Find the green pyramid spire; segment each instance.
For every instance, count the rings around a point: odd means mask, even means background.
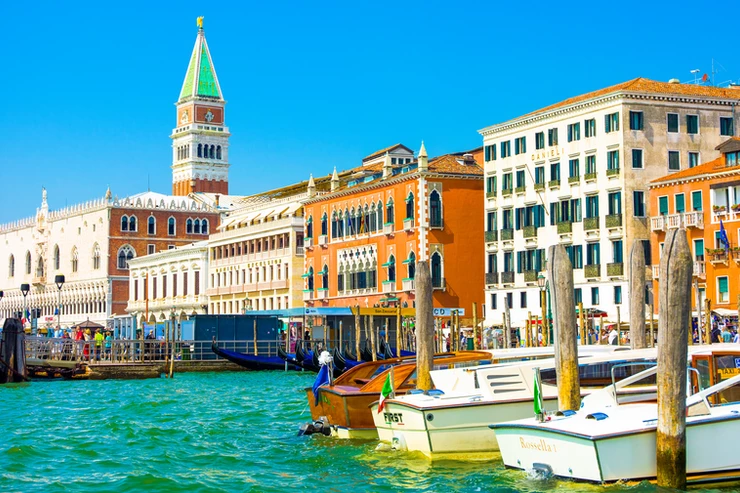
[[[203,30],[199,29],[195,45],[193,50],[179,98],[181,100],[190,97],[202,97],[222,99],[220,88]]]

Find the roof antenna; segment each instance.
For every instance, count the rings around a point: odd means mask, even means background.
[[[147,174],[147,190],[148,192],[152,191],[150,189],[150,176],[151,175]]]

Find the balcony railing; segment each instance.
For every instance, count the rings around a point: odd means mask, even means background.
[[[528,283],[537,282],[538,276],[538,271],[533,270],[529,270],[524,272],[524,281]]]
[[[618,177],[620,173],[620,169],[619,168],[615,168],[613,169],[607,169],[607,177]]]
[[[511,188],[507,188],[509,189],[502,189],[502,195],[503,197],[507,197],[512,195],[513,191]]]
[[[494,230],[495,231],[485,231],[484,235],[486,244],[487,243],[489,243],[498,241],[498,231]]]
[[[607,276],[612,277],[618,277],[624,275],[624,264],[621,262],[617,263],[607,263]]]
[[[560,180],[558,179],[556,180],[551,180],[548,182],[548,186],[549,188],[553,188],[560,187]]]
[[[600,264],[593,264],[591,265],[586,265],[584,269],[584,274],[585,278],[597,278],[601,276],[600,268]]]
[[[321,246],[327,245],[328,241],[328,235],[320,235],[318,239],[318,245]]]
[[[296,255],[300,256],[304,255],[304,247],[302,246],[296,246]]]
[[[610,215],[607,215],[605,219],[605,224],[607,228],[614,228],[622,226],[622,214],[614,214]]]
[[[576,184],[580,183],[580,175],[576,176],[572,176],[568,178],[569,185],[570,184]]]
[[[710,263],[715,264],[723,263],[727,265],[729,257],[729,252],[724,249],[706,249],[705,252],[709,259]]]
[[[313,238],[309,237],[305,237],[307,238],[304,238],[304,247],[308,249],[311,249],[313,246]]]
[[[486,197],[487,199],[496,198],[497,194],[498,193],[494,190],[495,191],[489,191],[486,193]]]
[[[382,292],[385,293],[390,293],[395,292],[395,287],[396,283],[395,280],[390,280],[386,281],[383,281],[382,286]]]
[[[387,235],[393,234],[394,230],[394,224],[392,223],[387,223],[383,225],[383,233]]]
[[[505,241],[509,240],[513,240],[513,229],[502,229],[501,232],[501,240]]]
[[[523,229],[523,234],[524,238],[537,238],[537,229],[539,229],[535,226],[525,226]]]
[[[513,284],[514,282],[514,272],[502,272],[501,275],[501,283],[504,284]]]
[[[414,291],[415,289],[415,280],[411,278],[405,278],[407,279],[403,279],[403,290],[407,292]]]
[[[706,276],[706,265],[704,261],[695,261],[693,264],[693,275],[700,278],[705,278]]]
[[[572,222],[570,221],[564,221],[557,223],[557,230],[558,234],[563,234],[572,233]]]
[[[586,173],[584,176],[584,180],[587,182],[591,181],[595,181],[597,178],[597,173],[595,172],[591,173]]]
[[[600,228],[599,219],[598,215],[597,217],[590,217],[585,218],[583,222],[584,226],[584,231],[597,230]]]
[[[544,191],[545,187],[545,184],[543,183],[535,183],[534,187],[535,191]]]
[[[688,228],[691,227],[702,229],[704,228],[703,219],[703,213],[700,211],[694,211],[690,212],[669,215],[663,215],[651,218],[651,231],[665,231],[671,229],[677,229],[683,226]]]
[[[32,280],[32,284],[35,285],[39,286],[41,285],[45,285],[46,281],[46,276],[44,275],[35,275]]]
[[[403,222],[403,224],[404,230],[408,231],[412,231],[414,228],[414,219],[412,218],[405,218]]]
[[[306,301],[313,300],[314,298],[314,291],[312,290],[304,290],[303,293],[303,300]]]
[[[526,185],[524,185],[516,187],[515,192],[515,193],[520,194],[522,194],[526,192]]]
[[[485,281],[486,285],[493,285],[498,284],[499,273],[495,272],[489,272],[485,274]]]

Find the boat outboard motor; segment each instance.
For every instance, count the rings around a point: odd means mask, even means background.
[[[322,416],[317,420],[311,423],[307,423],[301,426],[298,433],[298,436],[310,435],[315,434],[322,434],[326,436],[331,436],[331,428],[326,417]]]

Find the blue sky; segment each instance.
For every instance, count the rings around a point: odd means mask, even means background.
[[[207,37],[227,105],[226,119],[232,133],[230,151],[230,192],[248,195],[309,177],[358,165],[363,156],[399,141],[416,150],[423,138],[431,156],[481,146],[477,130],[569,97],[637,77],[691,80],[691,68],[710,73],[712,57],[722,64],[717,80],[740,79],[740,65],[730,31],[722,29],[721,22],[740,15],[740,2],[724,3],[720,19],[716,9],[699,9],[696,2],[674,1],[660,5],[649,2],[465,2],[182,2],[10,2],[3,7],[4,57],[2,81],[4,110],[0,111],[0,178],[6,189],[0,196],[0,224],[34,214],[45,185],[52,209],[102,196],[109,185],[115,195],[123,196],[151,189],[169,194],[171,187],[171,152],[169,134],[175,124],[175,101],[179,93],[196,34],[195,17],[204,15]]]

